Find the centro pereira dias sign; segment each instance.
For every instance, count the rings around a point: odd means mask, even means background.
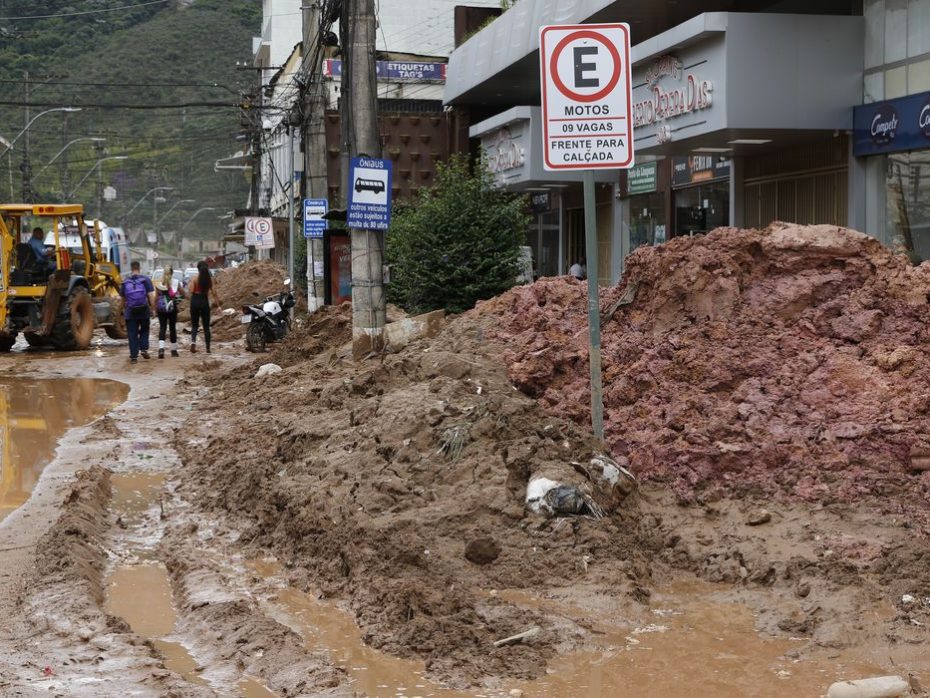
[[[681,62],[675,56],[662,56],[647,72],[648,81],[651,92],[647,98],[634,103],[632,108],[634,129],[640,128],[709,108],[713,105],[713,81],[701,78],[696,72],[683,72]]]

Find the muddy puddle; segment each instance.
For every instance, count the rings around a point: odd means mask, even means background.
[[[128,396],[129,386],[118,381],[84,378],[71,379],[0,379],[0,521],[28,500],[44,469],[52,461],[59,440],[68,429],[84,425],[98,418],[125,400]]]
[[[862,652],[833,651],[829,656],[802,660],[790,659],[785,653],[802,646],[803,640],[765,638],[756,631],[753,612],[739,604],[715,600],[712,586],[703,584],[676,587],[654,596],[654,604],[638,622],[624,621],[624,611],[618,608],[605,614],[539,598],[518,590],[498,592],[500,599],[567,618],[600,619],[591,626],[593,650],[559,654],[550,661],[546,676],[532,681],[507,681],[496,687],[462,692],[444,688],[424,678],[424,664],[387,655],[364,645],[353,618],[339,607],[285,585],[265,601],[265,613],[301,635],[309,649],[328,651],[333,662],[345,669],[352,680],[349,689],[363,695],[410,697],[508,696],[512,695],[591,698],[656,695],[666,698],[692,698],[696,695],[740,698],[751,695],[821,696],[836,679],[886,674],[889,667],[863,657]],[[266,579],[280,577],[281,569],[271,560],[249,562],[251,572]]]

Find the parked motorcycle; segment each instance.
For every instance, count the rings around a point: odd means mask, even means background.
[[[283,340],[290,330],[290,311],[296,304],[296,297],[289,278],[284,280],[285,291],[268,297],[260,304],[243,306],[240,321],[244,324],[248,324],[245,342],[247,350],[251,352],[264,352],[267,342],[277,342]]]

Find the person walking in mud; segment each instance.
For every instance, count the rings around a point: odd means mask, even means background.
[[[207,264],[204,260],[197,263],[198,275],[191,280],[189,287],[191,303],[190,309],[191,313],[191,352],[197,352],[196,341],[199,328],[202,322],[206,353],[211,353],[210,308],[210,299],[212,295],[213,303],[217,308],[221,307],[221,303],[216,293],[214,283]]]
[[[144,359],[150,359],[149,350],[150,318],[155,317],[156,300],[154,287],[150,278],[141,274],[139,261],[133,261],[130,266],[132,274],[123,280],[120,289],[120,295],[123,299],[124,313],[127,328],[131,363],[136,364],[140,352]]]
[[[173,270],[172,266],[166,266],[161,278],[154,281],[157,298],[156,306],[159,323],[159,341],[158,358],[163,359],[165,355],[166,338],[170,338],[170,347],[171,356],[178,357],[177,330],[177,320],[180,300],[184,295],[182,283],[173,276]]]

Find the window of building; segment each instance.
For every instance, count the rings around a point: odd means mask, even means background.
[[[927,91],[930,91],[930,59],[918,62],[908,65],[908,94],[915,94]]]
[[[887,218],[892,245],[903,249],[917,261],[930,260],[930,151],[914,151],[916,152],[894,154],[887,156],[886,185],[886,202]]]
[[[865,43],[865,68],[877,68],[884,63],[885,12],[885,0],[866,0],[863,11],[866,32]]]
[[[908,16],[908,0],[885,0],[884,56],[886,64],[904,60],[907,56]]]
[[[631,252],[640,246],[660,244],[666,241],[667,233],[665,214],[664,194],[657,192],[633,196],[629,198],[630,220],[630,248]]]
[[[913,57],[930,52],[930,0],[909,0],[907,26],[908,32],[908,56]]]
[[[677,190],[674,195],[675,203],[675,235],[689,235],[708,232],[714,228],[729,225],[729,181],[725,180]]]
[[[895,99],[907,95],[907,73],[906,66],[900,66],[886,71],[884,80],[885,88],[885,99]]]

